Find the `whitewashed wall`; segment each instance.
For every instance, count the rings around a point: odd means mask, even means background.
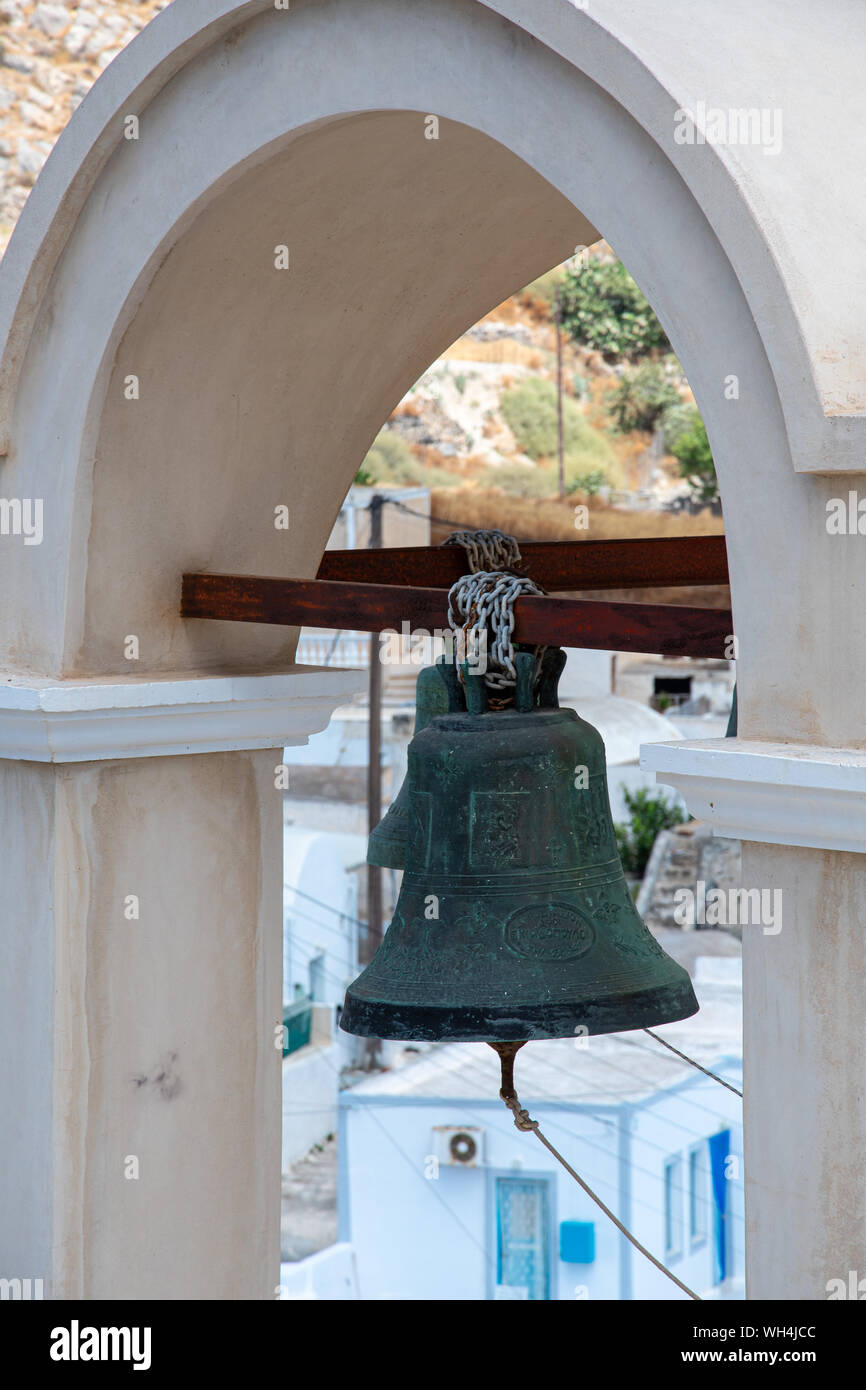
[[[364,1299],[484,1300],[493,1296],[496,1254],[493,1189],[495,1176],[552,1176],[552,1296],[557,1300],[685,1297],[635,1252],[631,1266],[622,1253],[627,1242],[539,1143],[517,1130],[499,1102],[360,1096],[348,1091],[340,1097],[340,1239],[354,1246]],[[712,1081],[697,1078],[645,1105],[591,1111],[522,1098],[549,1138],[615,1212],[629,1212],[637,1236],[660,1258],[663,1252],[663,1168],[665,1157],[740,1119],[738,1099]],[[429,1155],[434,1152],[434,1125],[483,1125],[486,1164],[471,1170],[440,1165],[438,1179],[424,1178]],[[591,1264],[570,1264],[558,1259],[560,1221],[594,1221],[597,1255]],[[712,1245],[678,1261],[675,1273],[712,1295]],[[743,1273],[742,1173],[730,1197],[738,1272]]]
[[[700,1080],[633,1109],[630,1130],[629,1215],[625,1222],[644,1245],[671,1267],[672,1272],[703,1297],[713,1293],[714,1267],[712,1216],[712,1196],[708,1179],[705,1189],[707,1240],[692,1246],[688,1224],[688,1150],[714,1132],[730,1126],[735,1173],[727,1183],[728,1276],[722,1296],[744,1297],[744,1191],[742,1157],[742,1101],[713,1080]],[[664,1249],[663,1174],[665,1160],[679,1154],[683,1183],[680,1201],[684,1226],[683,1255],[667,1260]],[[632,1270],[624,1282],[629,1296],[638,1299],[664,1299],[681,1296],[671,1282],[637,1252],[625,1253]],[[719,1069],[720,1074],[742,1090],[742,1064],[735,1062]],[[672,1066],[681,1065],[672,1057]]]
[[[282,1118],[282,1172],[286,1171],[291,1164],[304,1156],[312,1147],[337,1130],[337,1101],[340,1058],[338,1048],[332,1045],[321,1046],[309,1045],[283,1059]]]

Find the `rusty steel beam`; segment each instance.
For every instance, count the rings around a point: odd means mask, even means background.
[[[328,581],[214,574],[185,574],[183,578],[181,617],[378,632],[388,628],[401,631],[406,623],[409,631],[447,629],[447,596],[442,589]],[[592,601],[530,596],[518,599],[515,605],[515,640],[528,643],[663,654],[668,656],[725,657],[725,643],[732,632],[732,616],[728,610],[678,606]]]
[[[576,590],[644,588],[689,585],[723,585],[729,582],[725,539],[724,535],[611,541],[537,542],[520,544],[524,562],[521,571],[550,592]],[[401,547],[379,550],[325,551],[317,575],[319,580],[439,588],[452,586],[468,569],[463,549],[457,546]]]

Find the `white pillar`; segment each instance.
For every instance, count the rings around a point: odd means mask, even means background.
[[[0,687],[0,838],[4,869],[0,998],[0,1112],[3,1116],[3,1180],[0,1186],[0,1277],[44,1279],[47,1298],[269,1299],[279,1281],[281,1054],[273,1039],[281,1021],[282,805],[274,774],[284,743],[302,743],[357,686],[357,673],[300,669],[288,675],[100,685],[97,681]]]
[[[682,794],[693,814],[711,823],[715,833],[743,840],[743,888],[780,893],[781,923],[744,925],[744,1123],[746,1199],[747,1296],[751,1299],[824,1300],[836,1289],[866,1275],[866,1051],[866,953],[863,934],[866,905],[866,752],[731,739],[646,746],[641,763]]]

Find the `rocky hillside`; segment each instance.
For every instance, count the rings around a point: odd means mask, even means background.
[[[76,5],[55,0],[0,0],[0,251],[4,250],[19,213],[51,148],[80,101],[112,58],[167,4],[169,0],[86,0]]]
[[[371,480],[389,483],[428,484],[439,493],[454,489],[467,492],[470,509],[479,494],[491,488],[535,511],[557,492],[557,343],[554,291],[559,272],[554,271],[495,308],[434,362],[398,405],[364,463]],[[611,414],[611,402],[625,366],[608,362],[601,353],[580,345],[562,332],[562,365],[566,491],[596,498],[598,504],[655,510],[683,505],[688,493],[676,460],[664,452],[660,436],[644,430],[616,431]],[[680,375],[677,387],[684,403],[693,400],[685,378]],[[439,509],[454,515],[454,506],[439,497]],[[573,531],[570,504],[564,524]],[[613,258],[609,248],[602,246],[597,254]],[[485,524],[494,524],[485,508]]]

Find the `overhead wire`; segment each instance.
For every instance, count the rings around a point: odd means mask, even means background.
[[[588,1147],[609,1158],[612,1151],[584,1135],[577,1134],[561,1121],[549,1119],[547,1123]],[[632,1159],[630,1166],[633,1171],[655,1180],[659,1174]],[[637,1198],[637,1204],[657,1217],[663,1215],[662,1209],[654,1204]],[[542,1092],[535,1091],[535,1100],[555,1105],[562,1098]],[[609,1187],[614,1191],[619,1191],[618,1185],[605,1178],[588,1175],[594,1183]],[[706,1136],[684,1126],[677,1125],[685,1131],[693,1143],[701,1142]],[[490,1125],[489,1116],[479,1116],[477,1111],[469,1111],[477,1119],[482,1119],[486,1125],[501,1134],[507,1133],[498,1126]],[[431,1050],[423,1059],[435,1066],[440,1065],[435,1050]],[[698,1200],[705,1208],[712,1209],[714,1205],[710,1197],[698,1195]],[[661,1153],[668,1154],[668,1150],[643,1138],[644,1143]],[[470,1060],[466,1059],[462,1069],[468,1067],[481,1073]],[[329,1058],[325,1060],[337,1077],[341,1076]],[[706,1112],[723,1123],[726,1118],[714,1112]],[[681,1197],[686,1197],[686,1186],[681,1184],[679,1190]],[[741,1249],[735,1245],[733,1253],[742,1254]],[[447,1104],[449,1097],[442,1096],[443,1104]],[[483,1075],[484,1085],[488,1084],[489,1078]],[[482,1095],[477,1098],[483,1102],[486,1098]],[[565,1068],[556,1068],[568,1074]],[[631,1136],[640,1140],[643,1136]]]
[[[562,1120],[547,1118],[546,1124],[560,1130],[570,1138],[598,1151],[609,1158],[611,1150],[595,1142],[587,1135],[577,1134]],[[633,1132],[629,1137],[668,1157],[672,1155],[670,1150]],[[560,1103],[562,1098],[545,1092],[533,1090],[533,1101],[554,1105]],[[630,1164],[631,1169],[654,1180],[658,1179],[658,1173],[646,1167],[632,1157]],[[685,1131],[691,1141],[689,1147],[693,1147],[707,1138],[706,1134],[677,1124]],[[640,1205],[657,1215],[662,1215],[662,1209],[651,1203],[638,1199]],[[481,1074],[481,1068],[468,1059],[463,1065]],[[724,1124],[727,1118],[713,1111],[707,1111],[709,1115]],[[713,1204],[711,1197],[700,1198],[703,1205],[711,1208]],[[604,1179],[592,1179],[617,1190],[616,1185]],[[604,1123],[603,1117],[596,1112],[595,1117],[598,1123]],[[484,1074],[484,1084],[489,1086],[489,1078]],[[430,1053],[428,1059],[433,1060],[436,1054]],[[570,1074],[563,1068],[558,1068],[566,1074]],[[735,1247],[737,1253],[742,1253],[739,1247]],[[681,1187],[681,1192],[685,1194],[685,1188]],[[481,1095],[480,1100],[487,1099]],[[608,1094],[601,1090],[602,1095]]]
[[[372,1120],[419,1178],[431,1188],[434,1196],[482,1254],[486,1262],[493,1268],[494,1264],[492,1253],[478,1241],[474,1234],[444,1197],[439,1189],[432,1186],[419,1170],[417,1164],[407,1152],[376,1113],[374,1107],[364,1106],[362,1113]],[[574,1170],[543,1135],[538,1135],[541,1141],[559,1161],[627,1239],[678,1286],[691,1297],[696,1299],[700,1297],[654,1256],[633,1236],[619,1219],[586,1182],[578,1176]],[[656,1216],[663,1214],[660,1208],[639,1199],[638,1204]],[[507,1133],[495,1125],[490,1125],[488,1117],[469,1111],[472,1118],[483,1119],[486,1125],[500,1133]],[[593,1178],[593,1181],[618,1190],[608,1179]],[[577,1137],[594,1148],[600,1148],[582,1136],[575,1136],[568,1131],[572,1138]],[[658,1176],[634,1163],[635,1171],[642,1171],[653,1177]],[[326,1058],[329,1067],[337,1074],[337,1068]],[[683,1185],[680,1189],[680,1196],[685,1197],[686,1189]],[[605,1156],[610,1157],[610,1151],[601,1149]],[[561,1124],[553,1127],[564,1128]]]
[[[628,1229],[541,1132],[538,1122],[531,1119],[526,1111],[520,1107],[516,1092],[506,1089],[505,1073],[503,1068],[503,1088],[500,1093],[504,1102],[512,1112],[518,1129],[533,1132],[536,1137],[620,1231],[622,1235],[662,1273],[692,1299],[700,1301],[700,1297],[650,1252]],[[743,1096],[735,1087],[648,1029],[646,1034],[667,1048],[683,1061],[738,1095]],[[392,1143],[416,1171],[414,1163],[374,1113],[372,1117]],[[410,515],[429,520],[434,518],[414,511],[395,499],[382,498],[384,504],[391,504]],[[464,1231],[489,1260],[489,1255],[479,1244],[472,1233],[443,1200],[445,1206]],[[625,1068],[618,1068],[605,1057],[597,1060],[625,1073]],[[437,518],[444,524],[460,526],[460,522]],[[688,1133],[693,1136],[693,1132],[685,1126],[679,1125]],[[435,1196],[442,1201],[440,1194],[434,1188]],[[313,895],[305,895],[315,902]],[[345,921],[345,913],[340,916]]]

